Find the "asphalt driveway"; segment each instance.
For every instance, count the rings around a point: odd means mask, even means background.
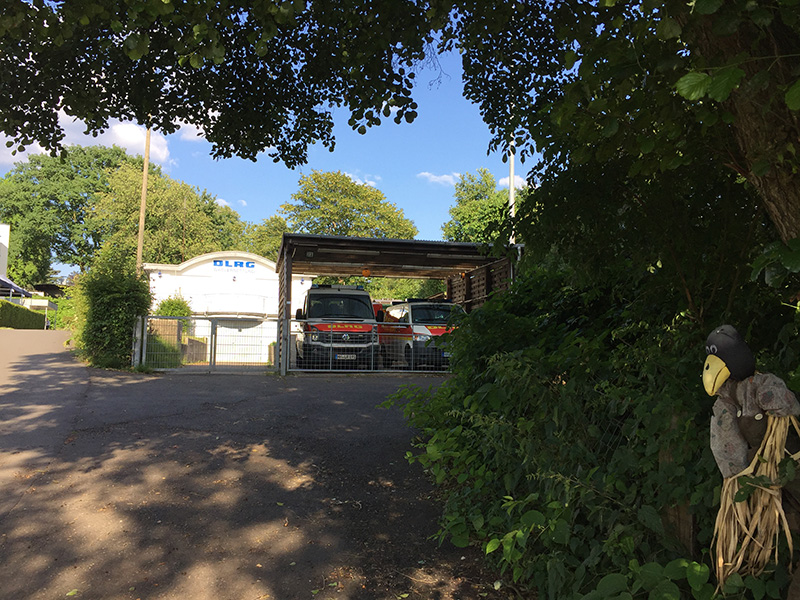
[[[443,376],[405,374],[379,375],[149,375],[90,369],[75,361],[64,347],[64,332],[0,330],[0,599],[194,600],[395,599],[500,598],[492,577],[483,571],[479,548],[459,549],[432,539],[441,509],[423,472],[403,459],[413,436],[398,410],[378,409],[377,404],[404,384],[440,385]]]

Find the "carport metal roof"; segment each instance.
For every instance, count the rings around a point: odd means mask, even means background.
[[[289,233],[284,233],[276,267],[279,274],[290,265],[291,271],[327,275],[362,275],[364,269],[369,269],[371,276],[435,279],[445,279],[451,275],[467,271],[494,262],[497,258],[483,255],[481,244],[454,242],[363,238]]]

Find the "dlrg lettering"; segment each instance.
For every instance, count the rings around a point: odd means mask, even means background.
[[[231,261],[227,260],[215,259],[213,262],[213,266],[216,267],[241,268],[249,268],[247,269],[255,268],[255,262],[251,261]]]

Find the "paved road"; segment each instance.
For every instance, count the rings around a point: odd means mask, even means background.
[[[260,375],[150,375],[90,369],[71,359],[60,331],[0,331],[0,600],[46,600],[69,598],[108,600],[281,600],[334,598],[363,599],[482,598],[488,588],[474,577],[478,556],[431,540],[440,510],[421,471],[403,460],[412,436],[399,411],[375,407],[402,384],[439,385],[443,377],[419,375],[324,375],[279,377]]]

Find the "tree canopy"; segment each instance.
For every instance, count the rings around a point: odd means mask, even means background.
[[[414,225],[397,206],[387,201],[383,193],[371,186],[357,183],[344,173],[312,171],[311,175],[300,176],[299,191],[290,196],[294,202],[281,205],[280,212],[284,215],[293,232],[343,236],[412,239],[418,232]]]
[[[213,197],[183,182],[177,181],[160,174],[149,177],[143,255],[144,261],[172,264],[176,264],[203,253],[231,249],[240,243],[242,225],[235,211],[226,206],[219,206]],[[103,232],[104,245],[128,249],[134,251],[136,247],[142,176],[140,170],[124,164],[109,176],[109,189],[100,199],[96,207],[97,218]]]
[[[494,177],[486,168],[478,169],[477,175],[469,174],[462,175],[456,184],[454,196],[457,203],[449,210],[451,219],[442,225],[443,236],[446,241],[488,243],[495,240],[507,215],[508,195],[507,191],[497,189]]]
[[[768,3],[746,0],[604,0],[590,4],[581,0],[509,2],[353,0],[344,5],[335,0],[253,3],[237,0],[225,3],[131,0],[122,6],[109,0],[78,0],[58,4],[38,0],[8,8],[0,26],[0,130],[23,146],[34,140],[55,149],[64,135],[58,123],[58,110],[83,120],[91,132],[104,129],[110,118],[132,119],[171,133],[183,122],[199,126],[212,143],[214,155],[254,158],[261,150],[293,167],[306,161],[308,145],[317,141],[333,149],[333,109],[346,106],[352,128],[362,131],[393,115],[398,122],[414,120],[417,109],[412,96],[416,72],[425,59],[435,59],[437,51],[458,49],[463,56],[465,96],[476,103],[494,135],[492,148],[506,147],[512,138],[521,157],[537,156],[537,173],[594,158],[604,160],[621,152],[632,158],[631,172],[654,173],[674,169],[710,154],[719,168],[729,168],[742,175],[756,190],[784,242],[800,235],[800,192],[797,150],[800,102],[800,21],[795,0]]]
[[[673,0],[605,1],[594,3],[571,0],[555,3],[545,1],[507,4],[478,3],[448,25],[444,44],[464,52],[465,97],[480,104],[482,114],[495,135],[493,146],[505,146],[512,137],[522,158],[541,151],[537,174],[594,159],[601,162],[622,154],[630,158],[629,173],[657,174],[712,157],[715,169],[727,168],[743,176],[760,194],[762,202],[784,241],[800,236],[800,190],[796,147],[800,131],[800,85],[797,56],[800,52],[800,19],[796,0],[782,0],[772,3],[712,0],[688,2]]]
[[[60,158],[40,154],[31,156],[27,162],[19,162],[0,182],[0,221],[11,224],[12,229],[9,268],[10,276],[22,286],[47,281],[53,261],[76,265],[83,271],[88,266],[101,242],[101,232],[94,219],[93,207],[99,196],[107,191],[109,173],[123,164],[132,164],[141,170],[141,160],[129,156],[119,147],[108,148],[100,146],[89,147],[71,146]]]
[[[202,128],[217,157],[238,156],[254,159],[261,150],[292,167],[305,162],[307,146],[318,141],[330,148],[334,147],[332,108],[345,106],[355,129],[378,123],[388,103],[396,109],[395,120],[414,120],[416,105],[410,97],[414,74],[409,68],[423,57],[430,35],[425,5],[406,2],[340,2],[336,0],[251,2],[247,0],[183,2],[171,0],[134,0],[121,4],[114,0],[73,0],[66,2],[17,2],[5,9],[0,25],[0,128],[23,148],[35,139],[48,148],[57,148],[64,134],[58,123],[58,111],[83,120],[91,131],[106,129],[110,118],[134,120],[168,133],[176,130],[182,121]]]
[[[278,253],[282,240],[283,233],[290,231],[289,227],[284,218],[274,214],[271,218],[265,219],[260,224],[246,223],[243,233],[243,239],[241,245],[243,250],[261,255],[273,261],[277,261]]]

